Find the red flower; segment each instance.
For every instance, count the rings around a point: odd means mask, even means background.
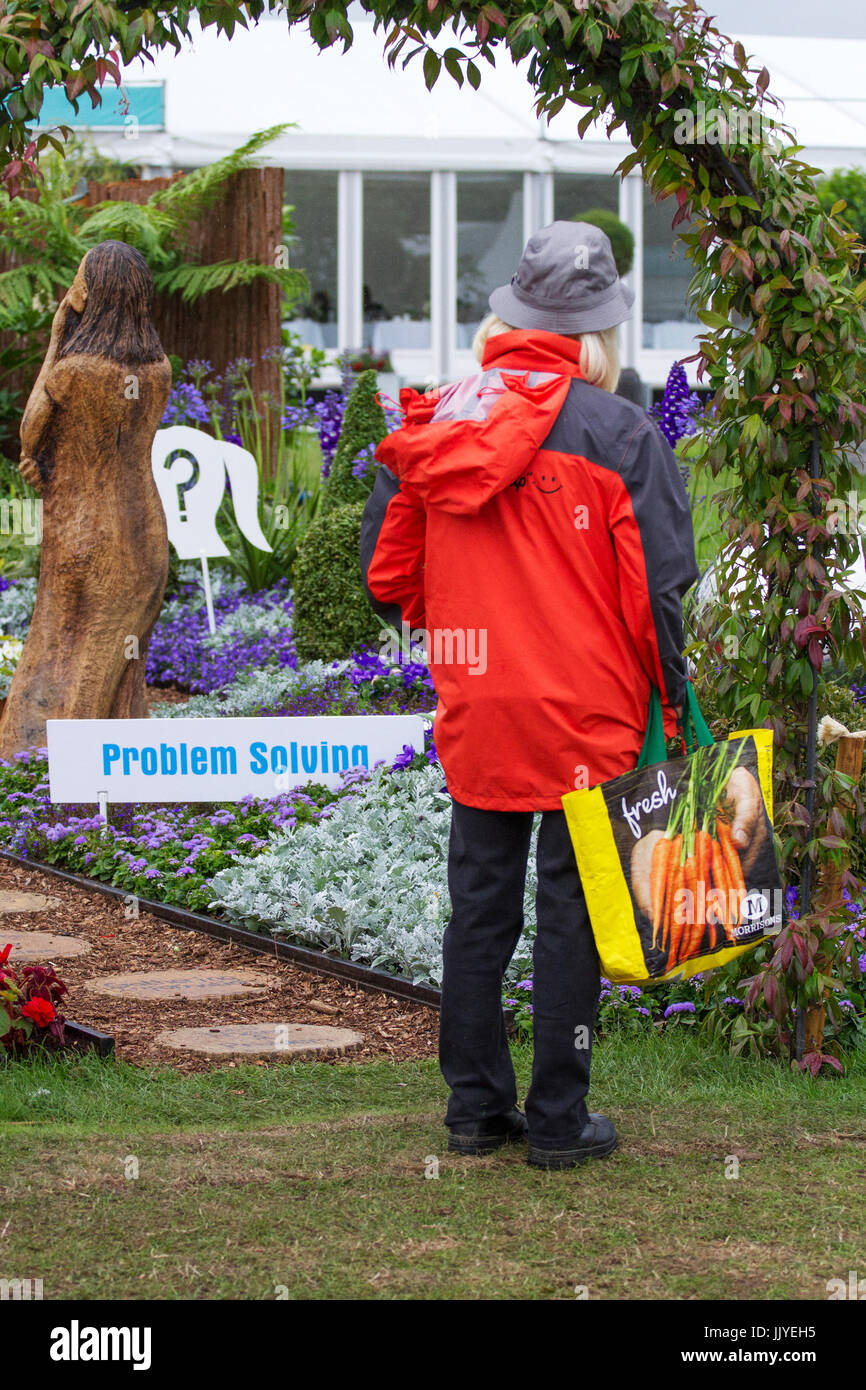
[[[8,959],[12,947],[11,943],[6,945],[0,953],[0,965],[5,964]]]
[[[46,1027],[55,1017],[55,1008],[51,1002],[40,998],[35,998],[23,1005],[21,1010],[22,1016],[30,1018],[40,1027]]]

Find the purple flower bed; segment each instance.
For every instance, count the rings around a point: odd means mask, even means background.
[[[164,685],[174,683],[195,693],[210,693],[223,688],[244,671],[269,667],[296,669],[297,661],[290,625],[273,632],[237,633],[218,645],[208,645],[205,640],[210,635],[200,585],[192,583],[182,587],[179,596],[185,606],[174,616],[160,619],[153,632],[146,662],[146,678],[149,684]],[[279,607],[289,616],[293,607],[288,591],[288,580],[284,579],[271,589],[250,595],[239,586],[225,588],[214,597],[214,610],[217,627],[241,607],[269,612]]]
[[[206,910],[208,899],[207,882],[238,856],[254,855],[266,847],[271,831],[319,819],[346,790],[332,791],[316,784],[294,789],[264,801],[248,797],[233,805],[151,805],[135,804],[111,806],[108,826],[82,806],[54,805],[49,800],[46,749],[32,749],[0,762],[0,839],[9,852],[64,867],[168,903],[180,903],[194,910]]]
[[[348,679],[357,692],[367,698],[389,692],[404,692],[419,696],[427,696],[427,704],[435,703],[435,689],[426,663],[406,660],[396,664],[385,661],[374,649],[366,648],[352,653],[352,665],[348,674]]]
[[[743,1011],[746,978],[755,972],[756,960],[750,952],[718,970],[696,974],[687,980],[647,987],[614,983],[602,977],[596,1027],[600,1033],[613,1028],[636,1030],[650,1024],[660,1027],[674,1027],[690,1024],[702,1025],[713,1019],[725,1031]],[[512,985],[502,1003],[513,1010],[518,1035],[526,1040],[532,1036],[532,1003],[533,976],[529,975],[517,985]],[[855,996],[838,1001],[848,1016],[845,1025],[847,1046],[863,1046],[866,1034],[862,1020],[866,1011],[866,1001],[858,982],[849,980],[845,988]],[[856,901],[844,890],[847,910],[852,920],[852,936],[860,975],[866,978],[866,903]],[[785,892],[788,916],[797,919],[798,891],[792,886]],[[846,964],[851,967],[853,956],[849,956]]]

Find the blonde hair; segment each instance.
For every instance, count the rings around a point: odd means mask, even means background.
[[[616,390],[621,372],[617,327],[612,327],[602,331],[560,336],[570,337],[581,344],[580,362],[581,370],[586,381],[612,393]],[[473,339],[472,349],[477,361],[482,362],[484,347],[488,338],[501,333],[515,331],[513,327],[505,322],[494,313],[490,313],[482,321]]]

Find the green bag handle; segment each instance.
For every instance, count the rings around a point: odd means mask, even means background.
[[[686,690],[686,711],[687,723],[685,729],[680,721],[680,729],[686,744],[687,752],[691,754],[699,747],[714,745],[716,741],[701,712],[691,681],[687,681]]]
[[[663,724],[663,714],[660,693],[654,685],[651,690],[646,736],[636,769],[640,769],[667,761],[668,756]],[[686,687],[685,719],[679,721],[679,729],[689,755],[698,747],[712,745],[715,740],[701,712],[692,684],[689,680]]]

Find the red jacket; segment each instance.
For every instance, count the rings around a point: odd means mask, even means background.
[[[634,768],[644,739],[651,683],[662,691],[667,731],[676,731],[672,707],[685,697],[681,596],[698,577],[688,499],[674,455],[654,422],[632,404],[584,381],[580,373],[578,342],[546,331],[515,331],[489,338],[479,374],[430,392],[401,391],[404,425],[379,444],[377,485],[365,509],[361,566],[373,605],[395,625],[426,630],[430,669],[438,697],[434,736],[450,794],[465,805],[496,810],[559,810],[563,793],[609,779]]]

